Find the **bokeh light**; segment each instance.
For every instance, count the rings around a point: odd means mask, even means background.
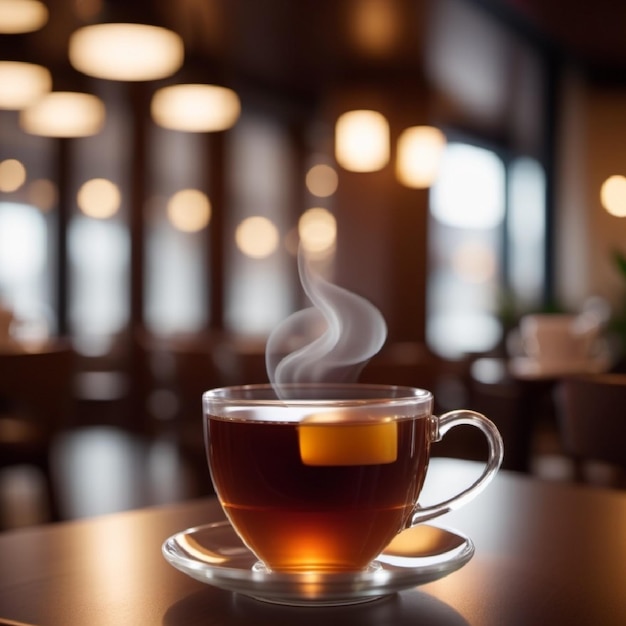
[[[6,159],[0,163],[0,191],[5,192],[13,192],[19,189],[24,183],[26,179],[26,170],[23,164],[18,159]]]
[[[48,21],[49,13],[47,8],[44,3],[37,0],[0,0],[0,33],[7,34],[13,34],[33,32],[42,28]]]
[[[176,33],[164,28],[146,24],[126,23],[102,23],[85,26],[76,30],[70,35],[68,54],[72,66],[82,73],[99,78],[126,81],[156,80],[172,75],[181,67],[184,59],[184,45],[181,37]]]
[[[103,127],[106,114],[104,103],[97,97],[91,94],[74,92],[50,92],[40,99],[33,105],[21,111],[20,116],[20,125],[27,133],[50,137],[81,137],[97,134]]]
[[[398,180],[407,187],[419,189],[427,188],[432,185],[437,176],[446,141],[445,135],[437,128],[430,126],[414,126],[404,130],[398,139],[396,169]]]
[[[266,217],[260,216],[253,216],[245,219],[238,225],[235,234],[236,243],[241,252],[247,256],[258,259],[267,257],[274,253],[278,246],[279,238],[278,230],[274,223]]]
[[[600,196],[602,205],[609,214],[618,217],[626,217],[626,177],[619,175],[613,175],[605,180],[601,187]]]
[[[305,181],[308,191],[313,195],[320,197],[328,197],[332,195],[336,192],[338,185],[338,175],[334,168],[325,164],[318,164],[311,167],[307,172]]]
[[[116,214],[119,209],[121,202],[121,194],[118,187],[114,183],[107,179],[99,178],[95,178],[84,183],[79,190],[77,196],[77,202],[79,207],[84,214],[90,217],[98,219],[106,219],[111,217]]]
[[[209,224],[211,216],[211,204],[207,195],[202,191],[195,189],[184,189],[175,193],[168,202],[167,207],[167,212],[168,218],[174,227],[179,230],[185,232],[197,232],[205,228]]]
[[[310,252],[318,253],[326,251],[333,247],[336,241],[337,229],[335,217],[326,209],[317,207],[309,209],[303,213],[299,220],[298,229],[301,243],[304,248]]]
[[[52,88],[52,78],[48,69],[42,66],[31,63],[8,61],[0,61],[0,109],[19,110],[32,105]]]
[[[357,110],[344,113],[337,120],[335,130],[335,155],[338,163],[347,170],[357,172],[373,172],[381,169],[388,163],[390,155],[390,146],[389,125],[385,117],[380,112],[369,110]]]
[[[151,102],[151,113],[155,123],[165,128],[190,132],[215,132],[225,130],[232,127],[238,120],[241,110],[241,106],[239,98],[233,90],[216,85],[194,84],[186,84],[169,86],[162,88],[155,93]]]

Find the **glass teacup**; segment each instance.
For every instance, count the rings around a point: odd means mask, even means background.
[[[502,464],[503,442],[494,424],[483,415],[469,410],[452,411],[439,417],[432,414],[433,396],[428,390],[376,384],[317,384],[282,385],[280,398],[271,385],[254,385],[213,389],[203,395],[205,442],[212,481],[225,513],[242,540],[270,571],[331,572],[354,571],[366,569],[399,532],[463,505],[485,488]],[[448,500],[422,508],[417,503],[428,468],[431,444],[440,440],[450,428],[464,423],[481,429],[488,442],[488,459],[482,475],[468,488]]]

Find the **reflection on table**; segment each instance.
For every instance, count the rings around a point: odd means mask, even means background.
[[[477,551],[468,565],[440,580],[372,603],[335,609],[299,608],[270,605],[200,583],[171,567],[160,554],[164,539],[181,530],[223,518],[218,503],[212,498],[0,534],[0,616],[28,623],[55,626],[132,624],[136,626],[214,624],[319,624],[322,619],[344,624],[409,624],[489,626],[547,624],[622,626],[626,621],[626,599],[622,592],[626,545],[621,539],[626,518],[626,493],[546,482],[503,471],[481,496],[463,508],[440,519],[437,524],[466,533],[474,541]],[[425,489],[424,503],[469,483],[482,466],[474,462],[434,459]]]

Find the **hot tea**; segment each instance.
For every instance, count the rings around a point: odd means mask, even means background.
[[[340,413],[334,421],[320,423],[276,423],[238,417],[236,421],[208,415],[206,419],[211,474],[225,512],[246,543],[257,556],[276,570],[352,570],[365,568],[406,523],[414,507],[425,476],[428,457],[428,417],[406,418],[397,421],[366,423],[343,422]]]

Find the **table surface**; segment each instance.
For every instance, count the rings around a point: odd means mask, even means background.
[[[487,490],[461,509],[438,519],[438,525],[463,531],[473,539],[477,550],[472,560],[463,568],[438,581],[374,602],[342,608],[303,608],[274,606],[226,592],[191,579],[168,564],[161,555],[162,542],[177,531],[222,518],[218,503],[213,498],[7,532],[0,534],[0,618],[44,626],[128,626],[229,625],[233,624],[317,626],[321,622],[364,625],[495,626],[567,625],[571,626],[626,625],[626,603],[624,567],[626,560],[626,493],[540,481],[515,473],[501,472]],[[425,504],[434,494],[451,493],[480,472],[480,463],[433,458],[423,498]]]

